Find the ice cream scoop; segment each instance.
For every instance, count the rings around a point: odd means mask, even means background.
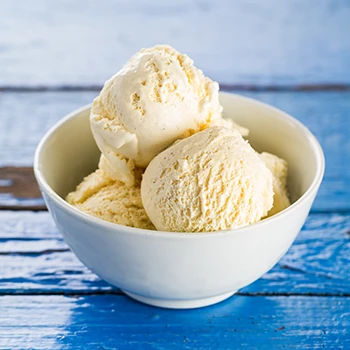
[[[272,154],[266,152],[260,153],[260,157],[264,163],[271,172],[273,176],[273,185],[274,197],[273,206],[270,210],[267,215],[269,217],[281,211],[290,206],[290,201],[288,196],[287,183],[288,167],[286,161]]]
[[[133,170],[135,166],[146,167],[153,158],[176,140],[180,138],[184,138],[214,125],[226,125],[237,128],[244,135],[248,134],[248,130],[230,121],[223,119],[221,114],[222,110],[218,95],[219,87],[217,83],[204,76],[202,71],[196,68],[188,56],[181,54],[170,46],[159,45],[148,49],[143,49],[134,56],[130,60],[119,72],[107,81],[99,95],[93,102],[90,119],[92,131],[98,146],[119,179],[128,185],[132,185],[134,181]]]
[[[183,232],[203,232],[237,228],[257,222],[268,213],[273,203],[273,178],[270,171],[259,156],[236,129],[223,127],[211,127],[192,136],[177,142],[154,158],[147,167],[141,183],[141,195],[144,208],[157,230]]]
[[[153,225],[149,219],[143,207],[140,192],[140,184],[137,180],[134,186],[126,186],[123,182],[114,180],[110,177],[103,170],[99,169],[84,178],[84,179],[73,192],[69,193],[66,199],[72,205],[84,212],[100,219],[119,224],[137,228],[148,229],[154,229]]]

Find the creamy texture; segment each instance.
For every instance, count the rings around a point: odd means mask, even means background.
[[[140,192],[140,182],[137,180],[134,186],[126,186],[122,181],[116,181],[109,177],[100,169],[99,169],[88,176],[78,185],[76,190],[68,194],[66,200],[77,208],[84,212],[100,219],[119,224],[138,228],[155,230],[154,226],[149,219],[143,207]]]
[[[237,128],[245,136],[249,131],[228,120],[224,120],[221,115],[222,110],[218,95],[219,87],[217,83],[204,76],[202,71],[193,66],[193,62],[188,56],[181,54],[170,46],[161,45],[142,50],[135,55],[130,60],[119,72],[106,82],[100,94],[93,102],[90,119],[92,131],[98,146],[106,158],[111,168],[115,170],[115,177],[130,186],[134,184],[133,171],[134,166],[146,167],[153,158],[176,140],[187,137],[195,133],[214,125],[225,125]]]
[[[153,223],[158,230],[184,232],[196,232],[215,231],[241,227],[258,221],[268,213],[273,203],[273,182],[272,175],[258,155],[235,129],[223,127],[212,127],[183,140],[177,142],[154,158],[150,163],[145,171],[141,185],[141,195],[146,212]]]
[[[273,187],[274,195],[273,206],[268,213],[267,218],[281,211],[290,206],[290,201],[288,196],[287,183],[288,168],[285,160],[266,152],[260,153],[260,157],[267,167],[271,172],[273,176]]]

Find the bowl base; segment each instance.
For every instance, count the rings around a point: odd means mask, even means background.
[[[220,302],[232,296],[236,291],[230,292],[216,296],[212,297],[198,299],[184,300],[176,300],[168,299],[170,300],[153,298],[146,297],[139,295],[123,290],[121,291],[131,298],[143,303],[150,305],[164,308],[179,309],[190,309],[203,307],[215,304]]]

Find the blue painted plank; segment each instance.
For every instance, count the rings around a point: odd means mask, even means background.
[[[82,265],[68,249],[54,225],[49,213],[45,212],[14,212],[0,211],[0,224],[2,228],[0,232],[0,294],[33,293],[82,293],[109,292],[117,290],[103,281]],[[311,214],[308,219],[306,224],[288,253],[272,270],[250,286],[241,290],[242,293],[293,294],[315,294],[350,295],[349,279],[350,273],[350,215],[328,214]]]
[[[163,2],[156,0],[147,1],[137,0],[130,2],[119,0],[104,0],[97,2],[87,2],[83,0],[53,2],[49,4],[44,0],[33,0],[29,2],[20,0],[1,0],[0,5],[1,20],[0,33],[0,85],[38,85],[101,84],[118,70],[140,47],[148,47],[158,43],[167,43],[190,55],[198,66],[214,79],[227,84],[242,83],[275,84],[328,83],[350,83],[350,48],[349,33],[350,3],[346,0],[296,0],[286,1],[270,0],[236,1],[224,0],[220,1],[202,0],[181,1],[173,0]]]
[[[311,297],[253,297],[235,296],[217,305],[201,309],[182,311],[158,309],[140,304],[122,296],[93,296],[75,297],[53,296],[27,296],[21,297],[8,296],[0,298],[0,348],[23,349],[101,349],[240,349],[324,349],[350,349],[349,331],[350,327],[350,298],[328,297],[315,298]]]
[[[35,149],[41,138],[49,128],[55,124],[60,119],[73,110],[92,102],[98,92],[70,92],[68,93],[21,93],[17,94],[9,93],[0,93],[0,166],[8,165],[23,166],[32,165]]]
[[[350,92],[301,92],[295,93],[257,92],[243,93],[243,94],[271,104],[289,112],[307,125],[319,140],[325,152],[326,158],[326,169],[325,178],[314,206],[312,210],[339,210],[344,211],[350,209],[350,166],[350,140],[348,136],[350,128]],[[25,166],[31,166],[35,148],[45,131],[67,113],[82,105],[91,102],[97,92],[49,92],[45,93],[0,93],[0,166],[8,165]],[[28,200],[12,197],[7,194],[0,194],[0,204],[13,205],[29,205]],[[30,123],[25,122],[30,115]]]

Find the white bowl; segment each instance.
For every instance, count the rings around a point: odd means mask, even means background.
[[[148,304],[171,308],[193,308],[213,304],[229,297],[237,291],[253,282],[271,269],[288,250],[305,221],[320,185],[324,171],[324,157],[321,147],[309,130],[298,121],[284,112],[255,100],[232,94],[221,93],[220,97],[224,108],[224,117],[231,117],[240,124],[250,129],[249,141],[256,150],[271,152],[287,160],[289,167],[288,183],[293,203],[289,208],[270,218],[240,229],[198,234],[184,234],[136,229],[103,221],[82,212],[67,203],[64,198],[85,176],[96,169],[100,153],[91,134],[89,123],[90,106],[84,107],[68,115],[52,128],[44,137],[37,148],[34,163],[35,174],[47,206],[66,242],[82,263],[107,282],[118,287],[131,297]]]

